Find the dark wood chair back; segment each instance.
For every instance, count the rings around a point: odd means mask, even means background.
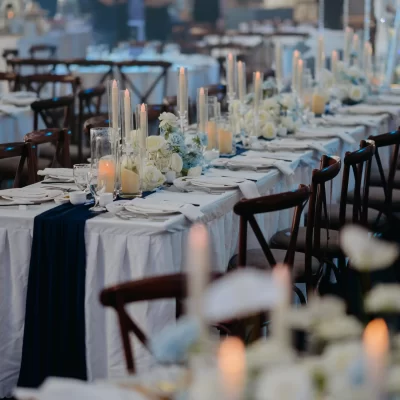
[[[312,272],[311,268],[312,254],[321,258],[325,255],[317,253],[321,251],[321,239],[322,213],[325,213],[325,220],[328,220],[328,211],[326,195],[326,184],[331,181],[339,174],[341,167],[341,162],[340,157],[323,155],[320,164],[320,169],[314,169],[312,173],[311,193],[308,210],[307,219],[305,255],[305,272],[306,282],[312,282]]]
[[[83,89],[78,93],[79,105],[78,124],[76,128],[77,135],[78,151],[78,159],[81,161],[83,157],[82,151],[83,141],[84,140],[83,136],[84,122],[88,119],[95,116],[99,116],[101,113],[101,107],[102,99],[106,91],[105,87],[103,85],[99,85],[93,88]]]
[[[300,185],[298,190],[251,199],[245,199],[238,202],[234,207],[234,213],[240,216],[239,250],[238,255],[238,266],[242,267],[246,266],[247,242],[247,231],[249,223],[259,243],[270,266],[274,267],[277,263],[263,234],[256,220],[255,215],[295,208],[291,232],[291,241],[285,257],[285,263],[293,267],[298,233],[301,215],[310,195],[310,190],[308,186]]]
[[[19,50],[17,49],[4,49],[2,55],[3,58],[7,65],[7,68],[10,69],[9,64],[8,66],[8,61],[12,59],[17,58],[19,55]]]
[[[38,52],[42,59],[43,57],[43,53],[47,53],[47,58],[53,58],[56,56],[57,48],[56,46],[47,44],[37,44],[39,45],[34,45],[30,47],[29,52],[31,58],[35,58],[38,54]]]
[[[400,144],[400,127],[398,130],[376,136],[370,136],[369,139],[375,141],[375,156],[379,171],[385,196],[385,213],[390,219],[392,212],[392,198],[393,194],[394,182],[399,154]],[[392,152],[391,159],[388,176],[386,178],[379,152],[379,148],[385,147],[392,146]]]
[[[211,96],[216,96],[218,100],[223,105],[226,99],[227,89],[226,85],[220,84],[215,84],[213,85],[209,85],[204,88],[208,90],[208,95]]]
[[[109,127],[110,123],[108,116],[104,115],[93,117],[85,121],[84,125],[83,126],[83,131],[86,137],[90,137],[90,130],[93,128],[100,128]]]
[[[58,90],[62,86],[69,88],[73,96],[75,96],[79,86],[80,86],[81,82],[79,77],[71,75],[38,74],[33,75],[29,75],[21,76],[20,81],[20,85],[29,91],[35,92],[39,98],[50,97],[45,91],[51,90],[50,96],[55,97]]]
[[[27,163],[28,179],[27,184],[32,184],[35,182],[37,170],[35,168],[35,164],[32,149],[32,143],[17,142],[15,143],[10,143],[0,144],[0,160],[12,158],[17,157],[21,157],[19,162],[14,180],[13,187],[18,189],[21,185],[23,172],[25,163]]]
[[[168,80],[168,72],[172,65],[172,63],[161,61],[146,61],[128,61],[116,63],[122,81],[121,83],[122,87],[129,87],[139,99],[139,103],[148,103],[148,100],[155,89],[159,83],[163,82],[163,91],[162,95],[163,99],[167,94]],[[124,71],[124,69],[129,67],[141,67],[156,68],[161,69],[159,73],[155,78],[146,91],[142,93],[132,81],[129,77]]]
[[[145,301],[152,301],[164,299],[176,299],[176,314],[178,318],[182,314],[181,301],[186,297],[187,291],[186,275],[182,274],[173,274],[148,278],[121,284],[103,290],[100,295],[100,300],[103,306],[112,307],[116,311],[118,315],[122,340],[128,372],[132,374],[135,373],[135,364],[129,335],[132,331],[142,344],[149,350],[147,336],[134,320],[127,313],[125,306],[130,303]],[[212,279],[218,279],[222,274],[213,274]]]
[[[47,143],[49,143],[53,145],[55,149],[55,153],[53,158],[49,167],[57,167],[70,168],[71,166],[69,148],[71,131],[68,129],[43,129],[30,132],[24,138],[25,142],[32,144],[32,152],[36,171],[38,170],[37,159],[37,150],[40,145]],[[38,181],[37,175],[34,180]]]
[[[34,113],[34,119],[33,128],[36,132],[39,128],[39,117],[42,119],[47,129],[56,128],[60,129],[67,128],[72,131],[74,125],[73,121],[74,113],[74,96],[66,96],[44,100],[38,100],[31,104],[31,108]]]
[[[108,79],[114,79],[114,72],[113,68],[115,63],[113,61],[101,60],[96,60],[76,59],[72,59],[68,60],[65,60],[63,63],[69,71],[71,66],[84,67],[95,67],[97,66],[106,67],[106,70],[102,76],[97,84],[102,84]]]
[[[13,71],[18,74],[26,73],[26,66],[31,71],[33,70],[36,74],[40,71],[40,73],[53,73],[58,65],[62,65],[64,63],[57,59],[50,59],[28,58],[12,58],[7,60],[7,64],[9,68]],[[33,72],[28,72],[31,74]]]
[[[8,83],[8,87],[10,92],[16,91],[19,90],[19,86],[20,80],[18,75],[12,72],[0,72],[0,82],[3,81]]]
[[[353,213],[352,222],[368,226],[368,205],[369,185],[372,161],[375,153],[375,143],[371,140],[362,140],[360,143],[360,149],[354,152],[349,152],[345,153],[342,184],[340,202],[340,206],[339,219],[340,227],[344,226],[346,222],[346,208],[351,206],[347,202],[349,181],[351,170],[353,173],[355,183],[353,207]]]

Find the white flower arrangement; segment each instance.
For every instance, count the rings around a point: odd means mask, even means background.
[[[325,320],[321,322],[316,326],[315,331],[316,336],[320,339],[324,341],[334,341],[348,339],[359,338],[363,332],[363,328],[360,322],[354,317],[350,316],[343,315],[337,317]]]
[[[159,116],[160,124],[161,136],[149,136],[147,139],[147,153],[148,157],[147,164],[144,175],[144,183],[147,190],[152,190],[163,184],[166,180],[165,176],[171,171],[177,174],[189,174],[193,176],[201,175],[203,159],[202,148],[206,143],[202,142],[203,138],[196,137],[192,138],[186,138],[178,128],[178,118],[173,114],[164,112]]]
[[[400,313],[400,284],[380,284],[373,288],[367,295],[365,299],[365,308],[367,312],[374,313]]]

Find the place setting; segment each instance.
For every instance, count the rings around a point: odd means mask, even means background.
[[[22,188],[20,189],[8,189],[0,190],[0,206],[20,206],[36,205],[52,201],[64,194],[61,190],[49,190],[38,188]]]

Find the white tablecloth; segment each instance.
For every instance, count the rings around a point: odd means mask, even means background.
[[[187,246],[188,224],[184,217],[176,218],[173,224],[164,225],[158,222],[121,220],[106,213],[86,222],[85,239],[87,257],[85,307],[86,331],[86,354],[89,379],[113,377],[125,374],[125,362],[120,340],[119,327],[115,313],[111,310],[106,310],[99,304],[99,293],[106,286],[143,277],[176,272],[184,270],[184,250]],[[9,207],[0,208],[0,291],[2,298],[0,304],[0,397],[7,395],[16,384],[19,372],[22,348],[26,293],[34,220],[35,216],[54,206],[54,203],[40,206],[30,206],[25,210]],[[199,204],[204,214],[212,245],[212,265],[215,270],[225,271],[229,260],[236,252],[238,242],[239,220],[231,209],[241,196],[237,190],[220,195],[213,195],[204,193],[178,194],[164,191],[153,194],[155,198],[168,197]],[[312,165],[296,162],[292,166],[297,165],[294,178],[285,177],[276,170],[270,170],[257,181],[259,192],[263,195],[290,190],[300,183],[309,184],[312,168],[317,167],[320,155],[309,150],[306,155],[314,160]],[[129,309],[136,321],[148,334],[159,332],[162,327],[175,318],[174,303],[169,301],[136,304]],[[290,226],[290,216],[287,211],[264,216],[258,220],[267,239],[278,230]],[[388,116],[378,117],[376,128],[355,127],[351,128],[337,128],[350,132],[357,142],[370,134],[376,134],[388,131]],[[321,140],[328,154],[337,154],[343,157],[346,151],[356,149],[358,145],[349,145],[335,138]],[[135,355],[139,370],[148,369],[154,362],[145,349],[141,348],[135,340]],[[339,195],[341,180],[337,178],[334,184],[333,198]],[[254,240],[250,240],[249,247],[255,246]]]
[[[0,108],[0,143],[5,143],[23,141],[23,138],[25,135],[33,130],[33,113],[29,107],[25,107],[21,108],[15,106],[13,112],[9,114],[2,113]]]

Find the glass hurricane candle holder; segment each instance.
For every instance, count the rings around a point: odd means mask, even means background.
[[[233,132],[230,120],[228,117],[222,117],[218,118],[218,135],[219,149],[220,155],[232,155],[236,153],[236,151]]]

